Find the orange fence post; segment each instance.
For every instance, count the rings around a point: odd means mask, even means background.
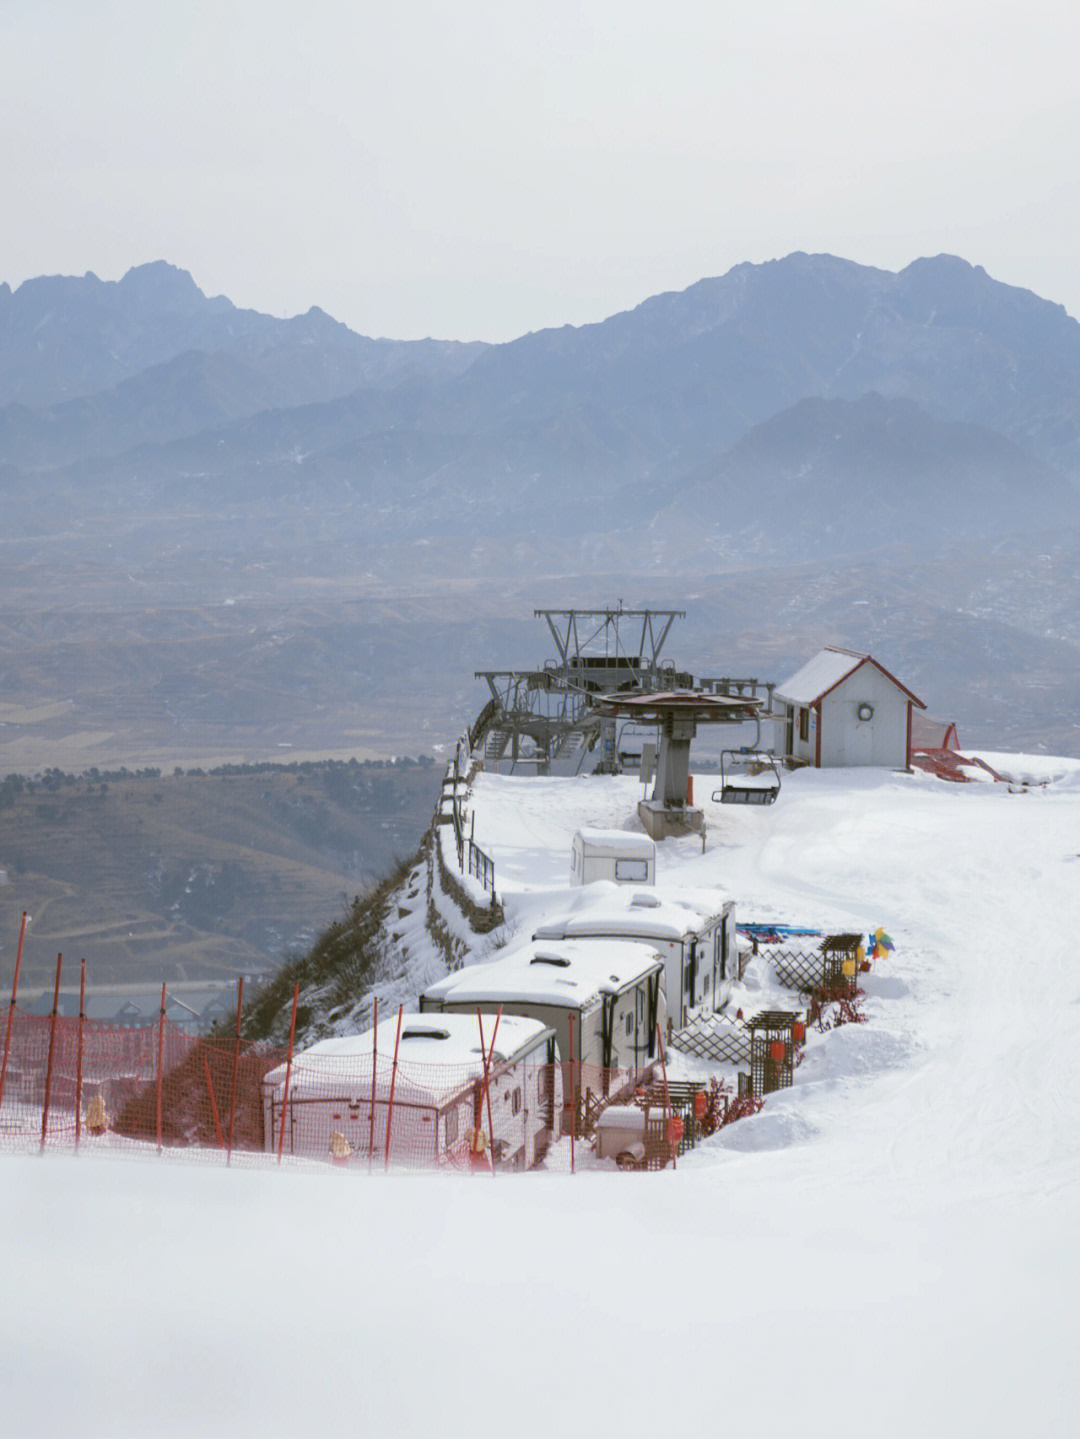
[[[574,1020],[572,1014],[568,1014],[569,1040],[569,1072],[571,1096],[571,1118],[570,1139],[571,1173],[575,1173],[575,1144],[577,1117],[576,1090],[574,1071]]]
[[[375,1132],[377,1055],[378,1007],[378,998],[376,995],[373,999],[373,1017],[374,1025],[372,1059],[372,1074],[369,1125],[369,1174],[373,1163]]]
[[[55,981],[53,1006],[50,1019],[46,1074],[42,1114],[40,1149],[43,1153],[46,1143],[55,1047],[55,1035],[58,1012],[59,994],[61,979],[62,955],[58,953]]]
[[[299,980],[294,985],[285,1081],[284,1087],[281,1120],[277,1152],[277,1161],[279,1165],[282,1159],[286,1118],[288,1106],[294,1043],[299,990]]]
[[[7,1018],[2,1063],[0,1063],[0,1105],[2,1105],[5,1079],[8,1063],[13,1018],[15,1009],[22,958],[25,933],[29,915],[24,911],[21,920],[9,1010]]]
[[[482,1086],[481,1106],[486,1101],[489,1135],[489,1150],[491,1170],[494,1176],[495,1168],[494,1133],[490,1094],[490,1075],[495,1049],[495,1043],[502,1012],[502,1004],[497,1010],[490,1051],[485,1048],[481,1013],[478,1009],[477,1013],[484,1066]]]
[[[77,1033],[76,1083],[75,1088],[75,1148],[79,1147],[81,1135],[81,1106],[85,1003],[86,962],[84,958],[80,962],[80,984],[79,1011]]]
[[[163,1145],[162,1140],[162,1104],[164,1030],[166,1010],[166,984],[163,982],[159,1013],[156,1076],[156,1133],[157,1153],[161,1153]]]
[[[399,1011],[391,1077],[386,1130],[384,1165],[384,1172],[388,1170],[389,1162],[391,1138],[391,1130],[399,1048],[403,1018],[403,1004],[400,1004]]]
[[[202,1060],[205,1078],[210,1100],[213,1121],[219,1148],[225,1147],[220,1125],[218,1112],[208,1060],[204,1049],[202,1053]]]
[[[491,1163],[493,1176],[495,1171],[494,1133],[490,1095],[490,1089],[491,1071],[494,1060],[495,1046],[499,1024],[502,1012],[502,1004],[497,1010],[488,1062],[488,1076],[485,1082],[486,1102],[488,1116]]]
[[[238,979],[237,994],[237,1005],[232,1067],[229,1124],[228,1128],[227,1165],[231,1164],[231,1158],[233,1146],[237,1093],[243,995],[243,979],[241,975]]]

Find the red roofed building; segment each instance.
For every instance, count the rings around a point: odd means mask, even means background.
[[[785,705],[784,754],[788,758],[818,767],[877,766],[907,769],[911,764],[913,708],[924,710],[926,705],[871,656],[829,645],[775,690],[775,700]]]

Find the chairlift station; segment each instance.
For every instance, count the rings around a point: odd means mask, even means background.
[[[621,602],[613,609],[536,609],[533,616],[546,621],[556,655],[530,670],[478,670],[475,677],[485,681],[491,695],[468,733],[470,747],[494,767],[507,760],[512,773],[522,768],[538,774],[580,773],[588,756],[601,749],[591,772],[617,773],[632,763],[648,782],[646,735],[654,735],[655,781],[652,795],[638,806],[642,824],[654,839],[703,829],[703,813],[688,802],[689,752],[698,724],[756,724],[760,741],[760,720],[771,715],[773,686],[750,679],[716,679],[699,681],[661,656],[673,624],[686,616],[683,610],[623,608]],[[735,796],[738,788],[734,779],[724,787]],[[631,747],[636,737],[640,754]]]

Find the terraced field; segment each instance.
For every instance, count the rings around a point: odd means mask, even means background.
[[[26,984],[45,983],[60,951],[72,965],[83,957],[96,984],[220,978],[261,971],[303,947],[398,856],[412,853],[433,812],[441,770],[432,763],[323,762],[293,766],[259,766],[227,774],[143,772],[137,775],[65,777],[53,770],[35,781],[6,780],[0,787],[0,868],[8,878],[0,887],[0,986],[9,983],[21,910],[32,914],[23,965]]]

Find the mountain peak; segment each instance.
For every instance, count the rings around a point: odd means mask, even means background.
[[[180,301],[190,304],[207,298],[189,273],[163,260],[158,260],[130,268],[118,283],[122,292],[139,300],[158,304]]]

